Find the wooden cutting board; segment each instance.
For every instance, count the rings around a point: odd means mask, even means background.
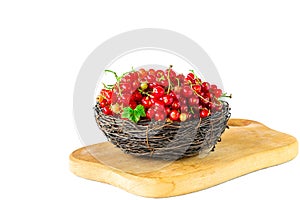
[[[222,136],[222,142],[217,144],[215,151],[203,158],[203,155],[171,162],[148,159],[137,158],[123,153],[108,142],[93,145],[78,149],[70,155],[70,170],[75,174],[81,177],[110,184],[116,186],[134,194],[147,197],[167,197],[185,194],[205,189],[251,172],[286,162],[295,158],[298,152],[298,144],[296,139],[290,135],[278,132],[269,128],[258,122],[241,119],[231,119],[229,122],[230,129],[225,132]]]

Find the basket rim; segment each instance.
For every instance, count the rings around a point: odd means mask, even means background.
[[[185,125],[192,122],[199,121],[199,126],[202,122],[207,121],[214,120],[213,116],[214,117],[218,115],[218,114],[222,114],[224,111],[224,106],[223,109],[221,111],[213,112],[212,114],[205,118],[194,119],[182,122],[172,121],[174,122],[168,122],[165,120],[161,121],[157,121],[146,119],[144,119],[138,122],[139,123],[134,123],[134,122],[110,115],[106,115],[100,111],[102,109],[97,106],[99,104],[97,104],[93,107],[95,114],[95,115],[99,115],[100,112],[104,115],[102,116],[115,120],[119,120],[125,123],[129,123],[134,126],[138,128],[144,128],[149,126],[150,125],[162,125],[171,127],[174,126],[174,128],[178,128],[178,126]],[[229,103],[226,101],[220,100],[220,102],[224,105],[225,105],[227,110],[230,110]],[[150,123],[148,124],[140,124],[142,123]],[[222,116],[223,115],[219,116],[222,117]]]

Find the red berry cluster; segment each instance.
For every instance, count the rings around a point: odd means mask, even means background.
[[[222,90],[215,85],[212,85],[207,82],[202,82],[202,80],[195,75],[193,71],[185,76],[182,74],[177,74],[171,67],[166,70],[160,70],[148,69],[150,70],[141,69],[127,73],[119,78],[116,73],[108,70],[107,71],[114,73],[117,80],[115,85],[106,86],[106,89],[102,89],[99,96],[97,98],[97,103],[105,115],[113,115],[122,118],[122,113],[124,108],[129,107],[133,110],[139,105],[143,106],[146,115],[141,117],[151,120],[160,121],[177,121],[182,122],[195,119],[204,118],[208,116],[213,112],[221,111],[223,105],[219,99],[221,97],[226,95],[222,94]]]

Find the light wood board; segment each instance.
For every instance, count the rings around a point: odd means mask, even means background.
[[[203,158],[197,156],[172,162],[138,158],[125,154],[108,142],[93,145],[78,149],[70,155],[70,170],[75,174],[81,177],[88,179],[106,183],[116,186],[134,194],[147,197],[167,197],[185,194],[205,189],[251,172],[286,162],[295,158],[298,152],[298,144],[296,139],[290,135],[278,132],[269,128],[258,122],[241,119],[231,119],[229,122],[230,129],[225,132],[222,136],[222,142],[218,143],[214,152]]]

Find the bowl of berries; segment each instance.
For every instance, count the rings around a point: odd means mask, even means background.
[[[222,91],[217,85],[211,84],[200,79],[194,71],[190,70],[188,74],[176,73],[171,67],[164,69],[149,69],[141,68],[137,70],[132,70],[119,76],[116,72],[109,70],[105,70],[105,73],[111,73],[116,79],[115,84],[107,85],[103,83],[103,87],[97,97],[94,112],[96,122],[98,126],[110,142],[127,154],[138,156],[148,157],[167,160],[175,160],[187,157],[195,156],[201,154],[206,155],[215,148],[216,143],[221,140],[221,136],[227,127],[227,123],[230,117],[230,110],[228,102],[223,99],[232,96],[222,92]]]

